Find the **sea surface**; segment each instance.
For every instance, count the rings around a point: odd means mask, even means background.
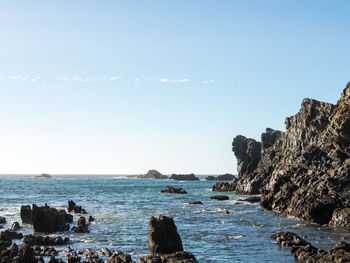
[[[149,228],[148,221],[151,216],[166,215],[172,216],[182,239],[184,249],[194,254],[199,262],[204,263],[245,262],[295,262],[294,258],[286,248],[279,248],[269,236],[280,231],[292,231],[305,237],[314,245],[329,250],[341,236],[349,237],[345,230],[336,230],[285,217],[271,211],[263,211],[258,204],[252,204],[236,201],[247,196],[240,196],[233,193],[214,193],[210,191],[215,181],[204,181],[205,175],[200,175],[200,181],[184,181],[141,179],[130,179],[120,175],[53,175],[53,179],[35,179],[33,175],[0,175],[0,216],[5,216],[8,222],[5,228],[15,221],[20,222],[20,206],[27,204],[48,205],[58,208],[67,208],[68,200],[72,199],[79,205],[86,209],[88,213],[97,219],[90,227],[90,233],[78,234],[69,231],[64,234],[72,240],[70,246],[77,249],[89,248],[98,250],[103,247],[120,250],[126,253],[131,253],[134,260],[148,253],[148,236]],[[189,194],[185,195],[167,194],[159,193],[168,185],[184,188]],[[211,200],[210,195],[223,194],[230,196],[230,200],[224,201]],[[25,224],[22,233],[27,234],[32,233],[32,227]],[[193,201],[202,201],[204,205],[187,205]],[[79,216],[75,216],[73,226]],[[62,250],[66,247],[56,247]],[[225,210],[231,213],[226,215]]]

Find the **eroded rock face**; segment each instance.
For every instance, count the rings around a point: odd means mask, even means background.
[[[51,233],[69,230],[69,225],[68,223],[72,222],[73,217],[71,215],[67,214],[65,210],[58,210],[49,206],[45,205],[46,206],[39,207],[33,204],[32,211],[32,220],[34,232]]]
[[[31,213],[31,206],[29,205],[22,205],[20,209],[20,215],[22,222],[22,223],[27,224],[32,224]]]
[[[218,182],[212,187],[212,191],[215,192],[230,192],[235,191],[237,184],[237,179],[234,179],[233,181],[229,183],[227,182]]]
[[[289,247],[291,252],[294,256],[297,262],[321,262],[325,263],[338,262],[350,262],[350,244],[342,241],[338,241],[332,248],[329,252],[317,248],[312,245],[294,233],[290,232],[282,232],[275,234],[270,237],[276,240],[278,245],[282,247]]]
[[[152,256],[175,253],[183,250],[182,241],[180,236],[177,231],[177,228],[172,218],[173,217],[162,216],[157,217],[159,218],[151,217],[149,221],[150,228],[149,237],[149,249]]]
[[[262,194],[261,203],[262,208],[275,210],[292,216],[322,224],[328,224],[332,217],[335,209],[340,208],[350,208],[350,91],[350,85],[349,83],[342,93],[337,105],[304,98],[299,112],[295,115],[286,119],[286,133],[269,129],[262,135],[260,143],[242,136],[237,136],[233,142],[233,150],[237,159],[239,178],[235,192],[249,194]]]

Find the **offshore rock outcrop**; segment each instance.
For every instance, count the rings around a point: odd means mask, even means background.
[[[336,226],[338,221],[342,227],[347,220],[345,215],[347,211],[339,214],[340,209],[350,208],[350,90],[350,82],[342,93],[336,105],[311,99],[304,99],[299,112],[295,115],[286,119],[286,132],[269,129],[261,135],[261,143],[238,135],[234,140],[232,147],[238,162],[238,171],[239,177],[235,191],[241,194],[262,194],[261,206],[266,209],[273,210],[302,219],[322,224],[328,224]],[[336,220],[337,216],[343,219]]]
[[[184,181],[197,181],[200,179],[197,177],[192,173],[193,174],[172,174],[169,179]]]

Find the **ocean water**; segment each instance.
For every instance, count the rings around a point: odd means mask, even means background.
[[[214,181],[205,181],[203,174],[200,181],[188,182],[168,180],[136,179],[129,179],[124,176],[100,175],[54,175],[54,179],[35,179],[33,175],[1,175],[0,180],[0,216],[5,216],[8,222],[5,228],[15,221],[21,222],[19,213],[21,205],[27,204],[48,205],[58,208],[67,208],[68,200],[72,199],[79,205],[86,209],[88,213],[97,219],[90,227],[90,233],[78,234],[69,231],[64,234],[72,240],[70,246],[77,249],[87,248],[98,249],[104,247],[121,250],[125,253],[131,253],[134,260],[148,253],[148,234],[149,228],[148,221],[151,216],[166,215],[172,216],[177,226],[185,250],[193,253],[199,262],[205,263],[242,262],[295,262],[294,258],[286,248],[279,248],[269,236],[280,231],[292,231],[303,236],[314,245],[328,250],[343,236],[348,237],[346,230],[340,229],[336,230],[311,224],[282,216],[272,211],[263,211],[258,204],[253,204],[237,202],[237,199],[247,197],[237,195],[233,193],[222,193],[229,196],[231,200],[225,201],[210,200],[210,196],[217,194],[210,191]],[[159,193],[167,185],[184,188],[189,194],[185,195],[167,194]],[[25,224],[22,230],[24,234],[32,233],[32,227]],[[204,205],[187,205],[192,201],[202,201]],[[76,224],[77,216],[75,216],[72,226]],[[66,247],[57,247],[60,251]],[[226,215],[225,210],[231,211]]]

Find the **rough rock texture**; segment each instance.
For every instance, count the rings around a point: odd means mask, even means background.
[[[205,178],[205,180],[209,180],[224,181],[231,181],[235,179],[235,176],[231,174],[222,174],[224,175],[220,175],[216,177],[212,176],[209,176]]]
[[[187,194],[187,192],[182,188],[175,188],[171,186],[166,186],[166,189],[165,190],[161,190],[161,193],[165,193],[178,194]]]
[[[159,256],[147,256],[138,260],[137,263],[197,263],[197,261],[193,254],[188,252],[182,251],[181,251],[171,254],[166,254]]]
[[[77,206],[75,202],[73,200],[69,200],[68,203],[68,212],[70,213],[72,212],[80,214],[87,214],[86,210],[81,207],[83,206]]]
[[[49,236],[35,235],[25,235],[23,239],[23,243],[33,246],[34,245],[50,246],[63,245],[68,244],[69,240],[67,237],[63,238],[60,236],[53,237]]]
[[[20,209],[20,215],[22,222],[22,223],[27,224],[32,224],[31,207],[30,205],[22,205]]]
[[[340,262],[350,262],[350,244],[346,243],[342,241],[338,241],[329,252],[317,248],[313,246],[308,242],[303,239],[299,236],[291,232],[281,232],[271,236],[271,238],[275,239],[278,245],[282,247],[289,247],[291,252],[294,256],[297,262],[319,262],[323,263]]]
[[[342,209],[340,208],[336,208],[338,209],[335,209],[332,215],[332,217],[329,223],[329,226],[338,227],[346,227],[350,226],[350,208],[346,208]]]
[[[16,231],[20,229],[21,229],[21,227],[19,223],[17,222],[13,222],[15,223],[12,223],[11,227],[8,229],[11,231]]]
[[[73,218],[70,214],[67,214],[65,210],[58,210],[49,206],[45,205],[46,206],[39,207],[33,204],[32,209],[32,219],[34,232],[48,233],[52,233],[61,231],[65,231],[69,230],[69,225],[68,223],[72,222]]]
[[[198,178],[193,174],[172,174],[169,179],[184,181],[197,181],[200,179]]]
[[[350,85],[349,83],[342,93],[336,105],[311,99],[304,99],[299,112],[295,115],[286,119],[286,132],[282,132],[268,129],[262,134],[260,142],[240,136],[236,137],[233,142],[233,150],[238,162],[238,171],[239,177],[236,189],[236,193],[247,194],[262,194],[261,206],[266,209],[270,209],[302,219],[322,224],[328,224],[331,219],[336,208],[350,208],[350,91]]]
[[[233,181],[229,183],[227,182],[218,182],[212,187],[212,191],[215,192],[228,192],[235,191],[237,184],[237,180],[236,178],[232,180]]]
[[[77,233],[89,233],[90,231],[88,229],[88,224],[86,223],[86,219],[85,217],[81,217],[78,219],[77,226],[73,227],[72,230]]]
[[[177,231],[177,228],[172,218],[172,217],[163,216],[159,216],[158,219],[152,216],[149,221],[150,228],[149,237],[149,249],[152,256],[159,255],[167,254],[171,254],[179,251],[183,251],[182,241],[180,236]]]

